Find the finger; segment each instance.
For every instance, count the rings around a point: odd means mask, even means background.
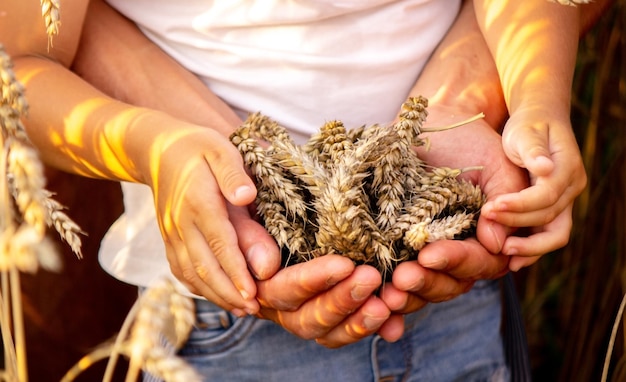
[[[391,313],[382,300],[372,296],[353,314],[349,316],[343,321],[323,336],[316,338],[316,342],[328,348],[337,348],[352,343],[377,332],[381,327],[389,318]]]
[[[492,220],[488,219],[481,213],[479,217],[477,225],[476,236],[480,244],[490,253],[495,254],[499,254],[507,237],[514,231],[509,227]]]
[[[207,282],[211,281],[215,285],[222,285],[226,276],[230,281],[226,285],[233,284],[245,301],[248,309],[259,309],[255,298],[256,294],[256,283],[249,270],[247,262],[238,245],[238,237],[234,227],[230,223],[224,200],[221,199],[217,202],[212,204],[212,213],[210,217],[201,213],[194,215],[197,226],[188,226],[189,222],[182,223],[180,228],[183,236],[182,238],[188,248],[189,257],[194,266],[198,267],[197,273],[206,271],[217,272],[198,275]],[[202,239],[197,235],[202,234]],[[216,284],[219,279],[221,284]]]
[[[328,255],[316,258],[304,263],[296,264],[280,270],[271,278],[257,283],[257,298],[264,307],[280,310],[296,310],[307,300],[331,288],[338,283],[351,275],[355,267],[353,262],[346,257],[335,255]]]
[[[265,228],[251,217],[247,207],[236,207],[228,202],[228,208],[230,220],[237,234],[240,249],[243,253],[246,259],[249,268],[257,280],[266,280],[275,274],[281,266],[281,254],[275,241],[269,234]]]
[[[215,145],[213,150],[208,151],[205,155],[205,159],[209,165],[213,174],[218,182],[221,192],[228,201],[237,206],[244,206],[253,202],[256,196],[256,188],[253,182],[247,174],[245,170],[241,156],[235,147],[222,137],[216,133],[215,139],[218,141],[226,141]]]
[[[525,168],[531,173],[537,176],[545,176],[551,173],[554,169],[554,165],[549,145],[550,144],[549,129],[547,124],[533,125],[515,129],[516,126],[512,126],[510,121],[505,128],[503,136],[503,145],[506,154],[512,162],[520,167]]]
[[[444,272],[459,280],[496,279],[506,274],[509,259],[507,256],[495,255],[489,252],[474,238],[469,238],[464,240],[444,240],[435,242],[429,244],[420,251],[417,261],[423,268]]]
[[[381,290],[380,297],[387,306],[393,313],[406,314],[411,313],[420,309],[427,305],[427,301],[417,295],[397,288],[391,283],[386,283]]]
[[[489,219],[495,220],[499,212],[519,212],[543,210],[556,204],[561,199],[567,199],[567,188],[564,184],[562,188],[554,182],[542,182],[518,192],[500,195],[494,199],[486,203],[481,212]]]
[[[219,296],[210,288],[205,287],[204,283],[190,281],[185,279],[178,258],[185,259],[184,262],[189,262],[185,251],[184,246],[180,246],[180,250],[176,251],[173,246],[166,242],[166,255],[173,275],[192,293],[203,297],[224,309],[230,311],[238,316],[244,316],[246,313],[241,309],[236,307]]]
[[[538,261],[541,257],[542,256],[526,257],[525,257],[513,256],[509,264],[509,269],[514,272],[516,272],[525,267],[532,265]]]
[[[392,343],[400,339],[404,333],[405,329],[404,320],[404,316],[401,314],[392,314],[383,324],[379,329],[377,333],[381,337],[388,342]]]
[[[282,311],[274,312],[268,312],[274,320],[278,320],[281,325],[301,338],[310,339],[319,338],[325,335],[354,312],[369,299],[381,283],[381,275],[375,268],[368,266],[358,266],[350,276],[327,291],[307,301],[295,312]],[[372,319],[378,318],[378,314],[370,312]],[[389,311],[385,305],[381,302],[388,317]],[[350,331],[353,335],[358,333]],[[370,324],[366,319],[365,324]]]
[[[570,206],[548,224],[542,227],[535,229],[533,234],[527,237],[510,236],[505,242],[502,253],[511,256],[539,256],[563,247],[568,243],[573,222],[571,214],[572,206]]]
[[[503,225],[514,227],[535,227],[544,226],[554,220],[561,211],[557,206],[552,206],[552,207],[541,210],[522,213],[504,212],[500,212],[496,214],[490,214],[489,216],[496,222]]]
[[[249,272],[243,256],[239,253],[235,253],[226,261],[217,254],[212,252],[203,235],[197,230],[187,231],[184,240],[188,255],[189,263],[179,263],[184,278],[201,291],[202,295],[211,290],[227,302],[238,308],[244,309],[249,314],[255,314],[260,307],[255,298],[256,294],[256,285]],[[246,285],[251,282],[251,287]]]
[[[576,195],[571,187],[551,204],[550,204],[552,196],[548,196],[548,191],[540,191],[535,185],[526,190],[530,192],[539,191],[537,195],[540,199],[540,194],[545,195],[546,203],[537,203],[533,204],[527,200],[523,200],[527,194],[523,193],[519,195],[506,195],[507,201],[500,203],[493,204],[487,203],[481,211],[481,216],[496,221],[500,224],[517,227],[525,227],[542,226],[548,224],[552,221],[572,204]],[[543,205],[548,205],[544,208],[539,208]]]
[[[473,283],[471,280],[459,280],[443,272],[434,271],[423,268],[418,262],[413,261],[409,261],[400,264],[394,272],[393,279],[393,285],[400,290],[412,293],[418,296],[422,300],[430,302],[440,302],[449,300],[463,293],[467,292]],[[419,274],[420,281],[416,283],[411,276]],[[405,312],[415,307],[413,306],[405,307]],[[420,301],[409,300],[410,303],[414,304]]]
[[[168,237],[179,253],[181,245],[186,247],[187,263],[180,262],[181,271],[186,277],[193,278],[196,289],[200,280],[214,288],[218,285],[216,280],[224,281],[223,278],[226,274],[231,280],[223,284],[224,291],[218,293],[225,299],[239,307],[245,308],[232,297],[231,288],[233,284],[239,292],[241,299],[245,300],[244,305],[252,311],[258,310],[259,306],[255,299],[256,285],[238,245],[237,234],[228,219],[226,204],[214,179],[206,165],[195,159],[186,162],[186,169],[179,172],[179,181],[161,186],[167,191],[156,191],[155,196],[159,205],[159,221],[164,238]]]

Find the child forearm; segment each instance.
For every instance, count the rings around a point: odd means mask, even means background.
[[[139,139],[143,141],[137,128],[142,120],[150,115],[146,110],[129,107],[121,103],[104,96],[60,65],[42,58],[26,56],[15,59],[15,70],[17,77],[27,88],[27,100],[30,106],[28,115],[24,120],[28,135],[38,149],[45,162],[62,170],[92,177],[120,180],[140,181],[144,178],[137,169],[139,161],[128,151],[135,141]]]
[[[507,0],[497,2],[482,0],[475,0],[474,5],[478,22],[497,66],[506,102],[511,114],[521,105],[551,105],[551,109],[557,106],[560,112],[569,112],[570,94],[577,47],[579,27],[579,15],[576,7],[564,6],[544,0],[521,1]]]

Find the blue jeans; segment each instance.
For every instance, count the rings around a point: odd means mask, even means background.
[[[272,322],[251,317],[239,318],[204,300],[196,300],[198,322],[187,343],[179,354],[209,381],[437,381],[509,381],[509,372],[506,365],[500,329],[501,323],[501,295],[498,281],[478,281],[470,292],[448,302],[428,305],[423,309],[405,317],[406,333],[398,342],[390,343],[375,335],[339,349],[327,349],[314,342],[299,339]]]

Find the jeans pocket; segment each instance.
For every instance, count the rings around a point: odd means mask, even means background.
[[[217,353],[222,353],[230,349],[242,341],[250,331],[254,323],[255,318],[250,316],[240,318],[204,300],[195,300],[196,304],[196,322],[184,346],[178,353],[182,356],[198,356],[209,355]]]

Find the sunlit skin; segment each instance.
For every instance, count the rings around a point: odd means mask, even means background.
[[[505,129],[505,148],[495,132],[504,118],[505,109],[497,73],[476,23],[458,23],[454,33],[441,44],[440,49],[417,82],[413,92],[431,98],[428,123],[438,127],[485,111],[487,119],[452,131],[432,135],[428,160],[457,168],[485,163],[485,171],[468,175],[486,190],[489,200],[478,223],[478,239],[434,243],[423,248],[418,261],[402,263],[393,274],[393,283],[383,284],[379,298],[371,293],[381,287],[381,277],[372,267],[355,267],[349,260],[333,255],[279,271],[280,255],[273,240],[248,212],[255,190],[227,136],[240,121],[231,110],[194,77],[157,49],[131,24],[110,13],[100,2],[94,2],[85,29],[86,43],[73,69],[123,104],[93,88],[68,70],[77,48],[86,1],[61,1],[63,23],[50,51],[37,2],[11,2],[3,5],[6,15],[0,24],[0,35],[19,36],[4,43],[15,61],[17,76],[26,86],[31,110],[26,123],[29,134],[49,165],[87,176],[141,182],[151,186],[172,272],[195,292],[226,309],[241,315],[248,313],[272,320],[304,338],[314,338],[325,346],[336,347],[351,343],[376,332],[389,341],[399,338],[403,330],[402,315],[419,309],[429,302],[445,301],[469,290],[475,280],[500,277],[517,259],[497,254],[520,240],[527,244],[519,250],[543,248],[539,244],[510,236],[508,226],[525,225],[516,209],[509,215],[488,206],[510,195],[514,203],[527,203],[526,198],[515,195],[526,186],[526,175],[516,167],[514,153],[535,145],[546,147],[545,140],[527,140],[527,129]],[[546,233],[563,231],[563,225],[554,220],[555,228],[544,227]],[[570,204],[574,192],[561,196],[558,203]],[[474,13],[471,6],[463,7],[463,20]],[[559,216],[559,207],[547,206],[548,210]],[[568,168],[554,160],[556,170]],[[153,78],[159,78],[162,86],[154,87]],[[553,189],[564,189],[568,186],[559,182]],[[553,177],[547,177],[546,184],[554,184]],[[516,93],[507,86],[506,94]]]
[[[300,319],[283,319],[280,323],[290,331],[302,333],[302,326],[307,330],[328,333],[328,337],[317,339],[327,346],[338,346],[358,340],[357,333],[363,337],[376,332],[391,341],[399,338],[403,331],[402,314],[421,308],[429,301],[440,301],[466,292],[476,279],[498,277],[506,271],[508,258],[493,255],[475,240],[444,245],[427,246],[422,252],[444,257],[450,266],[438,269],[428,269],[415,262],[399,268],[397,274],[399,280],[424,279],[423,293],[409,282],[398,286],[412,285],[410,290],[401,290],[390,284],[385,285],[380,298],[373,296],[364,301],[357,301],[339,288],[317,290],[308,288],[310,301],[316,301],[318,293],[333,293],[344,305],[353,307],[354,313],[346,316],[342,322],[332,319],[319,319],[326,316],[335,317],[333,306],[328,306],[322,313],[307,309],[298,309],[307,299],[288,298],[283,292],[306,286],[317,286],[305,277],[299,278],[299,284],[271,282],[275,290],[260,289],[257,295],[263,307],[262,316],[276,320],[280,312],[289,312],[288,317],[299,315]],[[162,107],[172,115],[201,124],[210,124],[214,118],[207,116],[207,111],[216,109],[215,97],[202,85],[188,79],[188,74],[151,49],[126,47],[118,48],[120,41],[135,41],[141,37],[120,38],[127,35],[119,30],[125,26],[118,23],[107,23],[101,9],[97,17],[88,24],[86,39],[94,43],[84,45],[75,68],[79,72],[101,88],[128,101],[146,106]],[[470,106],[460,103],[452,106],[452,110],[468,107],[468,117],[485,110],[482,103],[473,101],[470,96],[487,99],[493,97],[484,87],[500,89],[495,71],[471,71],[465,75],[457,74],[444,77],[459,87],[450,88],[450,92],[461,89],[470,101]],[[239,234],[240,246],[255,270],[265,263],[252,260],[246,249],[251,236],[263,237],[244,210],[236,209],[231,212],[231,222]],[[160,78],[171,93],[162,95],[168,100],[177,99],[181,102],[164,102],[157,90],[146,92],[144,87],[151,85],[150,78]],[[359,272],[349,283],[371,285],[381,277],[373,272]],[[363,320],[365,316],[376,317],[389,317],[380,327],[367,330],[354,330],[354,326],[364,328]],[[435,126],[451,122],[436,114],[448,115],[448,111],[438,113],[435,101],[429,109]],[[266,298],[273,293],[289,301],[289,309],[284,308],[285,304],[272,305],[276,299]],[[138,61],[138,74],[129,82],[125,73]],[[149,62],[155,67],[143,65],[135,53],[140,50],[146,53],[145,62]],[[500,150],[476,150],[482,152],[501,153],[501,142],[495,140],[490,143]],[[325,269],[319,261],[304,267],[315,267],[309,274]],[[214,127],[228,134],[236,124]],[[106,54],[113,49],[117,52],[133,51],[134,55],[112,55]],[[380,302],[386,302],[385,297],[391,297],[395,312]],[[477,164],[472,155],[468,155],[463,166]],[[337,325],[333,328],[311,329],[327,323]],[[275,277],[296,271],[287,268],[279,272]],[[480,43],[484,46],[483,38],[470,40],[468,44]],[[480,36],[475,23],[467,25],[474,29],[474,36]],[[464,14],[473,15],[472,7],[464,7]],[[462,86],[463,81],[471,83],[472,92]],[[254,227],[252,231],[237,228],[244,225]],[[164,76],[166,66],[175,72]],[[477,52],[460,45],[461,51]],[[469,34],[461,29],[458,34],[465,37]],[[472,75],[478,77],[474,87]],[[488,57],[488,51],[484,47],[484,57]],[[333,260],[320,258],[321,263]],[[501,97],[498,89],[494,97]],[[342,268],[336,268],[332,271],[340,272]],[[119,73],[118,68],[123,68],[124,73]],[[494,113],[488,113],[489,117],[494,118]],[[272,256],[264,256],[265,262]],[[492,129],[487,132],[495,136]],[[155,70],[151,77],[149,70]],[[173,90],[179,90],[175,97]],[[457,53],[450,57],[460,57]]]
[[[253,313],[259,310],[254,280],[247,270],[246,262],[238,246],[238,239],[233,227],[228,232],[221,222],[228,221],[225,198],[234,205],[244,206],[254,201],[255,191],[253,183],[245,173],[240,155],[224,136],[213,130],[177,121],[166,115],[136,108],[108,99],[86,87],[67,96],[68,105],[79,105],[70,109],[61,123],[49,117],[47,102],[31,102],[32,123],[38,123],[39,128],[31,138],[38,147],[53,147],[44,151],[43,156],[46,161],[60,168],[87,176],[143,182],[152,187],[159,215],[159,219],[173,272],[187,283],[192,290],[208,297],[231,309],[239,308]],[[36,58],[25,58],[16,64],[16,73],[29,79],[23,83],[28,89],[47,88],[58,88],[74,77],[71,73],[55,74],[56,65],[38,62]],[[49,71],[43,69],[37,76],[29,76],[31,65],[39,67],[50,65]],[[52,129],[59,125],[65,127],[62,131],[46,132],[42,127],[47,126]],[[219,140],[224,141],[219,150],[209,149]],[[207,288],[207,280],[220,287]],[[38,116],[46,116],[45,120],[37,121]],[[219,262],[219,258],[228,258],[226,262]],[[207,215],[218,219],[204,219]],[[85,106],[84,112],[76,111]],[[55,136],[54,143],[48,138]],[[219,231],[219,235],[209,233]]]
[[[543,254],[563,246],[568,242],[572,224],[571,214],[574,199],[581,193],[587,181],[582,161],[570,124],[570,95],[577,48],[579,25],[579,12],[577,8],[544,1],[503,1],[486,0],[474,2],[477,18],[496,63],[510,117],[503,130],[503,146],[508,158],[518,166],[529,170],[531,187],[519,192],[506,194],[489,201],[482,210],[483,217],[513,227],[532,227],[530,237],[510,236],[503,244],[502,253],[512,256],[509,267],[513,270],[535,263]]]

